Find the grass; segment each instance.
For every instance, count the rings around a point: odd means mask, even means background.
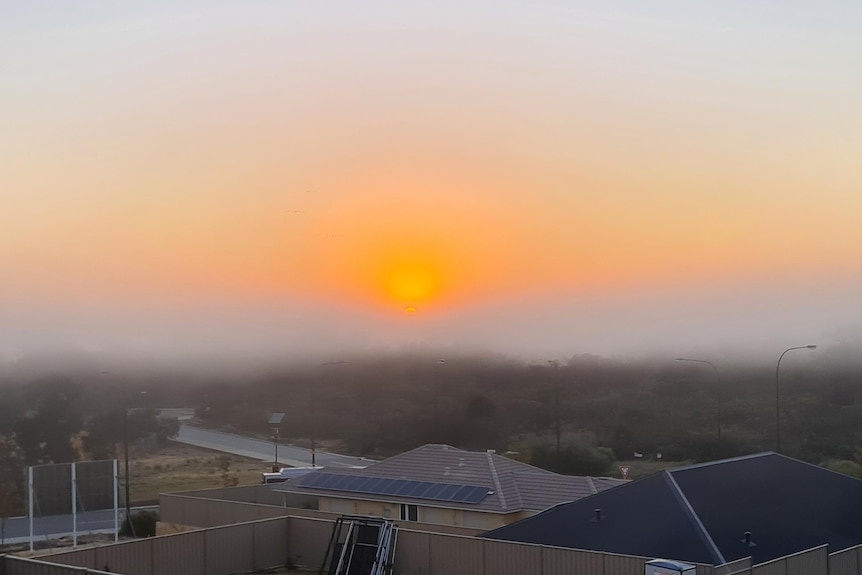
[[[132,454],[130,459],[131,497],[132,502],[145,502],[158,500],[159,493],[224,487],[223,471],[219,466],[219,459],[226,456],[230,462],[229,475],[236,478],[240,486],[260,483],[261,473],[272,470],[269,463],[232,455],[224,454],[204,449],[177,443],[172,443],[148,453]]]
[[[623,461],[617,461],[615,464],[614,472],[607,474],[612,477],[623,478],[619,470],[619,466],[628,466],[631,468],[627,479],[639,479],[662,471],[668,469],[680,467],[690,464],[692,462],[684,461],[683,462],[677,461],[649,460],[642,458]]]

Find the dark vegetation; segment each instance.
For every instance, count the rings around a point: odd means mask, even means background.
[[[142,538],[155,536],[157,524],[159,520],[159,514],[154,511],[143,510],[131,514],[131,527],[127,521],[122,523],[120,531],[120,536],[128,537],[131,536]]]
[[[351,453],[381,458],[433,441],[470,449],[491,449],[565,474],[616,474],[615,462],[641,456],[646,460],[702,461],[775,449],[775,364],[771,361],[741,366],[715,360],[721,372],[719,377],[704,365],[670,361],[626,361],[579,355],[561,363],[527,363],[496,358],[448,355],[445,360],[417,354],[382,357],[350,357],[344,362],[297,365],[237,375],[150,369],[111,375],[85,369],[46,378],[6,378],[0,410],[0,494],[0,517],[20,513],[24,465],[89,458],[119,457],[126,423],[131,442],[147,437],[162,440],[176,431],[176,424],[157,419],[155,407],[194,407],[201,425],[267,437],[271,432],[266,423],[273,410],[287,413],[280,434],[283,442],[304,443],[336,439]],[[781,369],[782,453],[854,475],[862,476],[862,367],[860,346],[853,342],[786,358]],[[721,442],[717,422],[719,393],[721,398]]]

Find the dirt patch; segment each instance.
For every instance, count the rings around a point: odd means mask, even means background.
[[[235,480],[237,485],[247,485],[261,483],[261,473],[270,471],[270,465],[264,462],[177,443],[172,443],[150,452],[130,454],[131,498],[133,503],[142,503],[158,500],[159,493],[224,487]]]

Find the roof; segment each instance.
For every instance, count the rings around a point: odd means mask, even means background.
[[[435,502],[441,506],[499,513],[508,513],[520,511],[541,511],[563,502],[572,501],[601,492],[623,482],[617,479],[570,476],[561,475],[501,456],[492,452],[477,452],[458,449],[448,445],[428,444],[371,465],[363,469],[325,469],[326,473],[333,474],[410,480],[487,487],[490,493],[479,503],[472,503],[448,501]],[[299,479],[276,485],[273,489],[277,491],[356,499],[370,499],[422,505],[435,505],[427,499],[335,491],[303,485],[312,482],[313,473]]]
[[[755,564],[826,544],[832,552],[862,543],[862,481],[775,453],[760,454],[669,470],[571,503],[558,506],[535,516],[484,534],[489,538],[713,564],[719,564],[750,556]],[[750,542],[746,542],[745,532],[751,532]]]

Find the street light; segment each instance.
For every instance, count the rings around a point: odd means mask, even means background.
[[[312,467],[316,467],[316,426],[317,414],[312,412],[311,441],[311,463]],[[324,367],[338,365],[347,364],[347,361],[330,361],[328,362],[324,362],[318,365],[315,369],[319,369]],[[313,392],[312,396],[316,396],[316,392]]]
[[[780,433],[780,415],[779,392],[780,388],[779,381],[779,370],[781,362],[785,354],[791,351],[804,349],[815,350],[817,345],[806,345],[804,346],[796,346],[788,348],[780,355],[776,366],[775,379],[775,399],[776,421],[776,453],[780,453],[781,440]]]
[[[278,458],[278,450],[279,428],[284,420],[285,414],[277,412],[272,414],[268,422],[268,424],[273,428],[273,440],[275,453],[274,456],[274,462],[271,470],[275,473],[279,471]]]
[[[713,363],[706,360],[685,358],[676,358],[675,361],[699,363],[707,365],[711,367],[715,373],[717,385],[716,384],[717,392],[717,439],[720,448],[721,442],[722,427],[721,424],[721,391],[719,371]]]

